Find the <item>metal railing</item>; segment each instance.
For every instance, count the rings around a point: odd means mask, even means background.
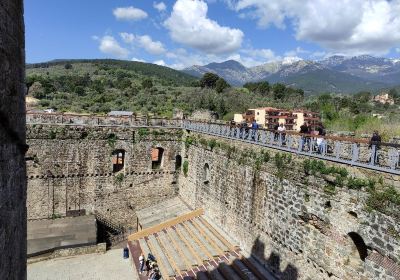
[[[264,129],[254,129],[224,124],[178,119],[148,118],[124,117],[108,117],[90,115],[56,114],[32,114],[27,113],[27,124],[46,124],[69,125],[94,126],[133,127],[154,127],[179,128],[215,136],[244,142],[315,158],[342,163],[385,172],[393,174],[400,175],[400,145],[387,143],[371,143],[370,140],[329,136],[305,135],[295,132],[288,131],[283,133]]]
[[[183,123],[183,128],[189,130],[220,137],[254,144],[270,148],[325,160],[347,164],[385,172],[400,175],[400,156],[399,158],[400,145],[396,144],[382,143],[372,143],[368,140],[338,137],[321,136],[308,134],[306,135],[294,132],[280,132],[262,129],[254,129],[228,125],[201,122],[185,120]]]

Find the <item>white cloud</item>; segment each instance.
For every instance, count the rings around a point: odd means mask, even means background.
[[[163,45],[160,41],[153,41],[151,37],[147,35],[142,35],[144,36],[137,36],[137,38],[139,45],[143,48],[149,53],[154,55],[158,55],[162,54],[166,52],[166,50]]]
[[[175,41],[210,54],[217,54],[230,53],[240,48],[244,35],[242,31],[224,26],[220,26],[217,22],[207,18],[208,7],[207,3],[202,0],[177,0],[174,6],[170,17],[164,23],[165,27],[169,30],[171,38]]]
[[[113,10],[113,13],[115,17],[119,20],[135,21],[143,19],[148,17],[148,14],[144,11],[140,9],[139,9],[132,6],[128,7],[120,7]]]
[[[162,66],[166,66],[166,64],[164,60],[157,60],[152,63],[158,65]]]
[[[334,1],[314,0],[306,0],[302,1],[294,0],[224,0],[234,9],[249,18],[257,19],[259,27],[267,27],[272,24],[283,29],[290,19],[295,31],[296,39],[314,42],[330,51],[351,54],[359,54],[366,53],[379,55],[387,53],[394,46],[400,44],[400,0],[338,0]]]
[[[129,54],[129,50],[126,49],[120,46],[120,45],[114,37],[107,35],[100,38],[94,35],[92,38],[100,42],[99,49],[101,52],[120,58],[126,58]]]
[[[293,57],[298,56],[304,54],[308,54],[311,52],[306,50],[305,50],[300,47],[297,47],[296,49],[285,52],[284,55],[288,57]]]
[[[122,39],[125,43],[129,44],[133,43],[133,42],[135,38],[135,36],[134,35],[129,33],[124,32],[119,34]]]
[[[167,7],[166,6],[164,2],[158,2],[160,3],[154,2],[153,3],[153,7],[160,12],[161,12],[165,11]]]

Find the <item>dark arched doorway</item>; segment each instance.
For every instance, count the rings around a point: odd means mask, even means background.
[[[175,160],[175,171],[178,172],[180,171],[182,164],[182,157],[180,155],[176,155]]]
[[[354,232],[351,232],[347,234],[349,235],[349,236],[353,242],[353,248],[352,255],[357,255],[362,261],[366,261],[365,260],[368,255],[368,247],[365,243],[363,239],[358,233]]]

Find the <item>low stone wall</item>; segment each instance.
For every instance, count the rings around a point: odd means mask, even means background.
[[[98,243],[100,244],[86,246],[71,248],[60,249],[56,250],[49,255],[48,255],[41,257],[28,258],[27,264],[28,263],[29,264],[38,262],[51,259],[63,257],[67,257],[79,255],[90,254],[96,254],[105,253],[106,251],[106,243]]]

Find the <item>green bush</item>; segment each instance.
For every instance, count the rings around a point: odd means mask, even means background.
[[[186,177],[187,177],[189,165],[189,163],[186,159],[183,164],[183,172],[185,176]]]

